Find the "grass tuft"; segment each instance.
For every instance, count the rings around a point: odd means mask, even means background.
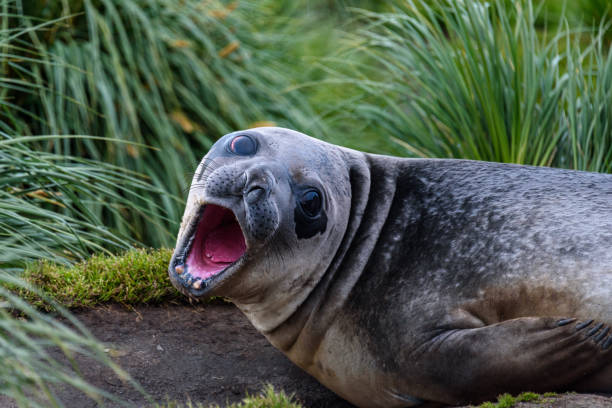
[[[258,395],[247,395],[241,402],[228,405],[226,405],[226,408],[302,408],[302,405],[293,401],[293,395],[287,396],[284,390],[276,391],[272,385],[267,384]],[[154,408],[206,408],[202,403],[193,403],[189,401],[187,403],[171,402],[161,405],[154,405]],[[220,408],[220,405],[212,405],[208,408]]]
[[[536,393],[530,392],[524,392],[517,396],[516,399],[521,402],[525,402],[538,401],[542,398],[542,396]]]
[[[268,385],[257,395],[252,396],[248,395],[239,403],[235,403],[227,406],[227,408],[303,408],[300,404],[292,401],[293,395],[287,396],[283,390],[277,392],[272,385]],[[219,408],[218,404],[215,408]]]

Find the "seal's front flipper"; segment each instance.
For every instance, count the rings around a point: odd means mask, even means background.
[[[428,381],[421,381],[421,398],[442,401],[451,404],[476,403],[481,400],[493,398],[502,393],[518,393],[524,391],[552,391],[569,387],[590,376],[599,380],[602,391],[612,392],[612,378],[599,378],[598,373],[606,374],[612,366],[612,331],[609,325],[591,320],[563,319],[536,317],[522,317],[478,328],[443,330],[413,352],[411,357],[419,369],[416,377],[427,377]]]

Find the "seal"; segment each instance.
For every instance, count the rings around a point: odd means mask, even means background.
[[[229,297],[267,339],[298,365],[342,397],[360,407],[407,407],[430,401],[452,405],[480,402],[505,392],[566,390],[612,392],[612,175],[466,160],[410,159],[368,154],[323,142],[289,129],[259,128],[227,134],[213,146],[198,167],[191,186],[169,273],[174,286],[193,299],[215,295]]]

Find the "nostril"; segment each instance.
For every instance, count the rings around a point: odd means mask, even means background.
[[[264,198],[266,194],[266,190],[264,187],[257,185],[252,185],[254,186],[250,186],[246,192],[245,196],[246,200],[249,204],[254,203]]]
[[[252,185],[254,186],[250,186],[247,191],[247,194],[249,194],[258,190],[265,191],[265,188],[263,186],[257,185]]]
[[[243,191],[243,195],[248,204],[253,204],[258,201],[266,199],[275,185],[276,181],[271,171],[264,165],[256,165],[249,168],[245,171],[246,178]]]

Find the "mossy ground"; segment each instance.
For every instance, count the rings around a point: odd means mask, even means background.
[[[525,392],[515,396],[508,394],[503,394],[499,396],[497,402],[487,402],[483,403],[475,408],[510,408],[514,407],[517,403],[522,402],[531,402],[533,403],[546,402],[548,398],[554,397],[558,395],[555,393],[549,393],[539,394],[531,392]]]
[[[167,269],[172,253],[171,249],[133,249],[117,256],[102,255],[94,255],[87,260],[70,267],[46,261],[41,261],[28,265],[24,273],[25,280],[46,295],[68,308],[91,307],[107,302],[121,303],[126,305],[141,304],[158,304],[166,302],[184,302],[186,298],[172,286],[167,274]],[[21,289],[21,295],[37,306],[47,310],[51,309],[50,304],[34,292]]]

